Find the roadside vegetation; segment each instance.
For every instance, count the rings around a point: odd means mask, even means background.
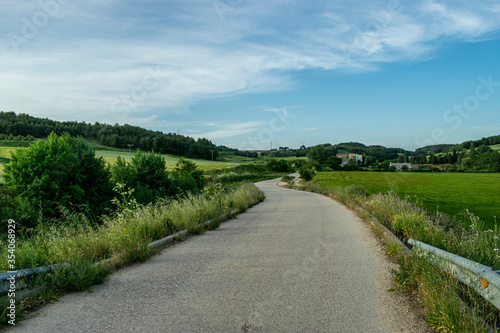
[[[118,209],[114,214],[104,217],[101,225],[97,226],[83,214],[65,210],[59,219],[48,220],[29,232],[27,238],[18,242],[16,250],[16,268],[21,269],[63,263],[77,264],[81,262],[95,263],[109,258],[114,268],[148,257],[154,252],[146,247],[152,241],[186,229],[196,233],[203,230],[203,223],[210,220],[215,224],[230,217],[263,200],[263,195],[253,184],[243,183],[244,184],[225,187],[215,185],[206,188],[198,195],[189,194],[179,199],[159,199],[155,204],[139,205],[132,195],[134,190],[126,190],[124,185],[120,184],[115,187],[116,197],[112,200]],[[0,270],[9,271],[6,255],[0,259]]]
[[[457,219],[443,213],[430,212],[410,200],[407,196],[402,198],[392,191],[386,193],[370,194],[365,188],[354,185],[333,188],[310,182],[295,184],[291,179],[284,179],[293,188],[320,193],[336,199],[368,219],[373,215],[404,242],[412,238],[491,267],[500,270],[500,231],[496,228],[485,230],[480,218],[469,212],[464,213],[463,219]],[[419,298],[427,313],[428,324],[439,332],[488,332],[488,326],[495,329],[500,326],[499,311],[470,289],[450,275],[431,265],[423,258],[415,256],[407,257],[403,255],[399,245],[388,243],[389,253],[394,256],[400,265],[400,269],[393,272],[396,282],[401,290]]]
[[[480,217],[483,222],[485,228],[493,229],[496,223],[495,216],[500,216],[500,173],[428,173],[406,172],[320,172],[313,178],[316,183],[333,188],[341,188],[351,185],[356,185],[366,189],[369,194],[384,193],[391,190],[402,198],[406,197],[412,202],[422,206],[432,213],[441,212],[463,221],[466,210]]]
[[[208,173],[199,168],[192,160],[180,158],[172,169],[168,171],[163,155],[152,152],[147,153],[137,150],[129,161],[118,156],[114,164],[110,165],[101,157],[96,156],[94,148],[82,137],[73,137],[66,133],[60,136],[52,132],[46,140],[31,141],[29,147],[13,148],[4,169],[5,183],[0,185],[0,219],[2,223],[0,271],[12,271],[8,258],[7,219],[15,219],[16,231],[15,270],[58,264],[70,263],[42,276],[45,285],[36,296],[19,303],[16,309],[18,316],[38,304],[51,300],[60,292],[86,289],[94,284],[103,282],[109,274],[117,268],[134,262],[144,260],[156,252],[146,246],[152,241],[185,230],[195,234],[217,226],[220,222],[263,200],[263,194],[252,184],[245,182],[250,178],[265,178],[270,176],[269,168],[265,167],[259,171],[248,167],[244,172],[240,166],[233,169],[229,176],[227,169],[213,170]],[[5,324],[6,316],[2,313],[0,324]]]
[[[194,140],[178,134],[155,132],[131,126],[60,122],[0,111],[0,251],[7,252],[7,219],[16,220],[16,269],[64,263],[71,263],[44,276],[46,287],[34,298],[18,307],[19,313],[54,298],[61,291],[86,289],[94,284],[103,282],[110,273],[118,267],[149,258],[154,252],[146,246],[151,241],[186,229],[193,233],[204,232],[204,222],[211,220],[210,227],[262,200],[263,196],[251,182],[284,176],[298,170],[302,179],[310,182],[297,186],[290,177],[283,178],[290,186],[331,196],[356,210],[372,214],[403,241],[412,238],[500,270],[500,233],[497,228],[500,176],[494,171],[500,171],[499,136],[453,145],[428,146],[409,153],[403,149],[368,146],[358,143],[326,144],[296,149],[281,147],[265,152],[245,152],[221,146],[217,147],[205,139]],[[400,270],[393,273],[400,288],[419,297],[426,308],[429,325],[442,332],[484,331],[485,323],[475,319],[479,314],[492,328],[500,327],[497,310],[449,275],[427,264],[425,260],[415,257],[404,257],[393,243],[388,248],[400,263]],[[0,270],[9,271],[7,256],[1,255]],[[399,173],[393,163],[406,163]],[[419,166],[418,170],[408,167],[413,163]]]

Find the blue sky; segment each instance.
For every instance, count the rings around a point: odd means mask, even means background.
[[[260,149],[279,146],[298,147],[304,142],[306,146],[350,141],[413,149],[429,144],[454,143],[500,134],[500,4],[499,0],[469,1],[338,0],[334,1],[260,0],[107,1],[45,0],[38,1],[6,0],[0,6],[0,109],[60,120],[129,124],[166,132],[177,132],[194,137],[207,137],[217,144],[243,149]]]

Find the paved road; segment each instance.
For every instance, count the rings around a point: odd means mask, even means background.
[[[425,332],[423,321],[415,318],[404,297],[386,292],[392,285],[388,268],[394,265],[388,262],[379,244],[366,225],[351,212],[331,199],[315,194],[279,188],[274,180],[257,184],[266,193],[266,200],[231,221],[222,224],[220,228],[189,239],[171,247],[144,263],[131,266],[117,272],[103,285],[94,287],[91,292],[74,293],[62,297],[59,302],[44,307],[35,317],[19,323],[11,332],[267,332]]]

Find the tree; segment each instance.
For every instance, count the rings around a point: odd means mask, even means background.
[[[53,132],[48,137],[48,141],[37,141],[25,150],[18,150],[12,154],[11,162],[5,169],[5,182],[7,187],[17,196],[26,200],[34,207],[41,207],[42,212],[45,217],[55,217],[59,215],[58,206],[81,211],[87,210],[96,215],[103,213],[104,209],[110,206],[110,200],[112,196],[112,186],[110,180],[110,170],[102,157],[97,158],[91,146],[81,137],[71,137],[68,133],[58,136]]]
[[[469,156],[472,160],[476,157],[475,150],[475,146],[473,142],[471,142],[470,147]]]
[[[322,145],[318,145],[311,148],[307,156],[308,156],[311,161],[313,161],[317,162],[321,165],[325,163],[328,157],[326,152],[323,146]]]
[[[290,170],[290,164],[285,160],[281,159],[279,160],[275,159],[271,159],[266,162],[266,163],[269,168],[273,171],[280,172],[289,172]]]
[[[150,202],[154,202],[157,198],[167,196],[169,192],[170,179],[166,170],[166,166],[165,161],[162,155],[153,152],[147,153],[143,153],[138,150],[132,158],[131,164],[132,184],[126,184],[132,186],[135,190],[134,196],[139,203],[146,204]]]
[[[387,160],[385,161],[384,161],[380,163],[379,162],[378,168],[383,170],[385,171],[389,171],[390,166],[391,162]]]
[[[299,174],[302,180],[303,179],[305,181],[309,181],[313,179],[315,174],[315,172],[312,168],[311,164],[303,164],[299,169]]]
[[[203,189],[206,183],[204,173],[203,171],[199,169],[197,165],[193,162],[183,158],[180,158],[176,165],[172,175],[183,183],[192,184],[194,181],[195,187],[191,188],[193,186],[188,186],[188,188],[180,188],[181,191],[188,190],[192,192],[197,192]]]

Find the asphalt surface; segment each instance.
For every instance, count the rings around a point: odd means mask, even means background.
[[[195,236],[166,249],[146,262],[119,270],[103,285],[93,287],[91,291],[64,295],[58,302],[45,306],[31,318],[20,322],[7,332],[278,332],[426,332],[425,323],[412,309],[405,297],[387,291],[393,286],[389,269],[396,266],[386,258],[382,247],[367,225],[346,208],[330,199],[316,194],[280,188],[274,180],[257,184],[266,193],[266,200],[230,221],[223,223],[219,229]]]

